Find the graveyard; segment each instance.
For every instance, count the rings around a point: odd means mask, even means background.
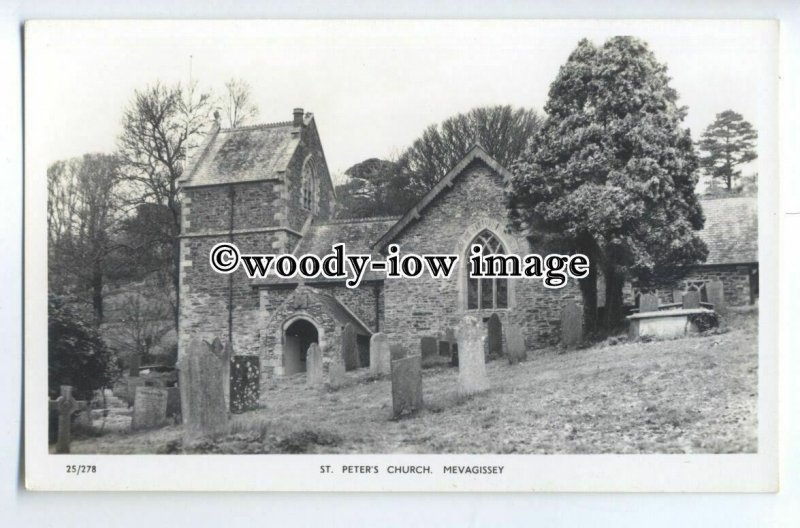
[[[233,415],[214,434],[190,441],[182,424],[170,423],[157,428],[131,429],[133,410],[115,401],[101,433],[72,437],[71,453],[147,453],[160,454],[227,453],[231,454],[352,453],[731,453],[756,452],[758,354],[757,349],[758,308],[745,307],[728,310],[719,328],[674,338],[616,336],[589,346],[570,348],[559,346],[527,351],[527,359],[503,357],[456,367],[442,362],[423,368],[416,354],[393,361],[392,369],[405,360],[403,377],[421,377],[421,393],[405,392],[399,414],[391,375],[364,369],[337,372],[335,384],[311,382],[312,372],[281,377],[261,393],[256,409]],[[467,325],[458,332],[477,333],[480,329]],[[471,355],[462,347],[460,356],[475,358],[482,350]],[[93,428],[101,429],[100,420],[94,419]]]

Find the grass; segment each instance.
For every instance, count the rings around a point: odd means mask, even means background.
[[[367,372],[350,372],[348,384],[335,391],[307,388],[303,374],[281,380],[262,395],[263,408],[232,417],[227,435],[189,447],[181,444],[181,426],[170,426],[155,431],[134,433],[113,432],[100,438],[89,438],[73,441],[73,453],[519,453],[737,453],[757,451],[757,309],[729,312],[719,330],[706,335],[663,341],[629,343],[616,337],[589,348],[566,352],[553,348],[532,355],[528,361],[511,367],[504,359],[487,363],[490,391],[464,400],[457,397],[457,368],[440,367],[422,370],[425,409],[414,416],[397,420],[392,418],[390,380],[370,377]]]

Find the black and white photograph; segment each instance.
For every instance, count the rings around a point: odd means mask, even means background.
[[[665,490],[771,491],[777,486],[776,322],[777,222],[778,25],[768,21],[296,21],[35,21],[25,25],[26,165],[26,456],[32,473],[81,455],[72,471],[88,477],[29,478],[32,488],[111,487],[125,476],[94,475],[101,463],[191,464],[236,464],[237,469],[278,463],[293,478],[258,481],[257,489],[330,489],[353,474],[352,489]],[[143,470],[129,488],[215,489],[229,484],[193,481],[189,471],[149,484]],[[577,457],[582,454],[596,476],[580,484]],[[561,480],[545,480],[563,464],[576,464]],[[716,467],[694,482],[683,472]],[[636,464],[629,475],[610,464]]]

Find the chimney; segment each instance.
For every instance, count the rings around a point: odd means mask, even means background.
[[[303,124],[303,120],[304,112],[303,108],[295,108],[293,111],[293,127],[301,127]]]

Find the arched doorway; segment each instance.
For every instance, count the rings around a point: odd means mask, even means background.
[[[284,338],[284,374],[289,375],[306,371],[306,353],[311,343],[319,343],[319,337],[317,329],[315,325],[306,319],[298,319],[286,327]]]

